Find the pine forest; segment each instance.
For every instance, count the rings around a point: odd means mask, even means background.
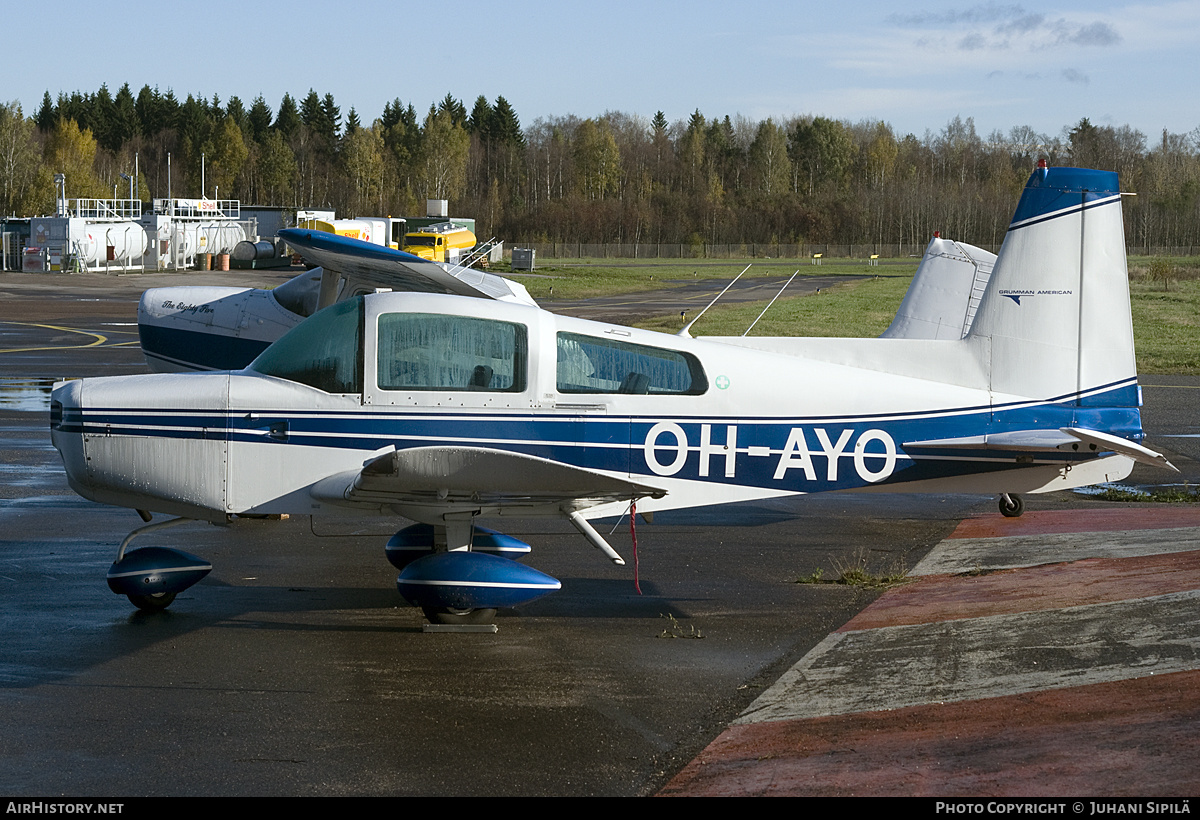
[[[922,135],[900,134],[883,121],[846,122],[810,115],[755,121],[739,115],[696,111],[686,119],[670,123],[660,110],[651,117],[612,111],[586,118],[565,114],[524,123],[507,99],[478,97],[470,107],[450,94],[422,109],[396,98],[369,122],[353,107],[344,113],[331,94],[285,95],[274,108],[263,99],[178,97],[147,86],[135,94],[127,84],[113,94],[105,85],[93,93],[46,93],[38,110],[28,117],[16,101],[0,105],[0,208],[5,215],[28,216],[53,212],[55,173],[65,173],[69,198],[127,198],[136,155],[141,199],[167,197],[169,155],[172,196],[238,199],[244,204],[333,209],[342,217],[422,214],[426,199],[448,199],[452,213],[476,218],[479,234],[517,242],[642,243],[809,243],[922,246],[933,233],[991,247],[1001,242],[1022,186],[1040,157],[1052,164],[1117,170],[1123,190],[1138,194],[1125,203],[1127,243],[1136,249],[1190,253],[1200,242],[1200,131],[1147,135],[1129,126],[1098,125],[1083,119],[1049,135],[1020,125],[981,136],[970,118],[957,118]]]

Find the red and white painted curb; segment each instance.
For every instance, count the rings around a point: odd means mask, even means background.
[[[1200,778],[1200,508],[1139,505],[1116,509],[1031,512],[1016,520],[995,516],[966,520],[913,570],[913,582],[891,589],[801,659],[660,793],[667,794],[788,795],[1173,795],[1198,793]]]

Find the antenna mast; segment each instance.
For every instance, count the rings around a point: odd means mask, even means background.
[[[721,298],[752,265],[752,262],[740,273],[690,322],[681,329],[676,335],[691,339],[690,329],[707,310]]]

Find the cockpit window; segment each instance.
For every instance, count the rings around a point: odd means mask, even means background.
[[[667,394],[699,395],[706,391],[707,381],[699,361],[690,354],[617,340],[560,332],[557,337],[557,389],[562,393]]]
[[[363,299],[354,298],[333,305],[320,311],[291,330],[260,355],[248,368],[256,372],[308,385],[330,393],[362,393],[362,327]]]
[[[479,318],[437,314],[394,313],[380,315],[378,324],[377,384],[383,390],[450,390],[500,392],[523,392],[526,384],[527,332],[524,325]]]

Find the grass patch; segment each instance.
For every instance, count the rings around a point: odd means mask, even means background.
[[[878,574],[868,571],[866,554],[860,550],[848,561],[836,560],[832,563],[837,577],[825,579],[823,568],[817,568],[809,575],[796,578],[796,584],[832,584],[867,589],[884,589],[906,583],[908,579],[906,570],[895,566]]]
[[[602,259],[584,260],[551,260],[534,271],[534,276],[513,276],[527,288],[534,298],[552,308],[554,299],[581,299],[678,287],[688,281],[711,279],[730,280],[750,264],[751,268],[743,278],[786,277],[799,268],[802,275],[818,275],[892,272],[892,268],[871,267],[859,260],[847,260],[843,263],[814,266],[809,265],[807,260],[751,259],[720,261],[688,259],[678,260],[647,260],[632,264],[621,264],[618,260]],[[915,270],[915,264],[908,260],[901,260],[904,266],[901,270]],[[714,285],[714,297],[721,288]]]
[[[1113,502],[1146,502],[1169,503],[1191,503],[1200,502],[1200,488],[1193,488],[1186,486],[1179,488],[1166,488],[1158,489],[1147,492],[1109,487],[1101,493],[1089,497],[1099,500]]]
[[[842,283],[807,296],[780,297],[749,334],[759,336],[872,337],[881,334],[890,324],[911,281],[916,266],[888,270],[885,277]],[[759,302],[725,306],[719,303],[702,316],[691,332],[695,336],[737,336],[743,333],[768,304],[769,300]],[[640,322],[639,327],[673,333],[682,325],[679,317],[671,315]]]
[[[668,613],[659,615],[668,621],[668,626],[657,636],[660,638],[668,638],[672,639],[677,638],[702,639],[705,637],[694,625],[690,625],[690,629],[686,630],[684,628],[673,615]]]
[[[1170,290],[1164,290],[1160,283],[1147,276],[1138,276],[1131,270],[1131,300],[1138,368],[1140,373],[1200,375],[1200,346],[1196,341],[1200,336],[1200,277],[1181,277],[1173,283]]]
[[[1127,490],[1112,488],[1108,488],[1102,492],[1088,497],[1098,500],[1112,502],[1140,502],[1149,500],[1149,494],[1136,491]]]

